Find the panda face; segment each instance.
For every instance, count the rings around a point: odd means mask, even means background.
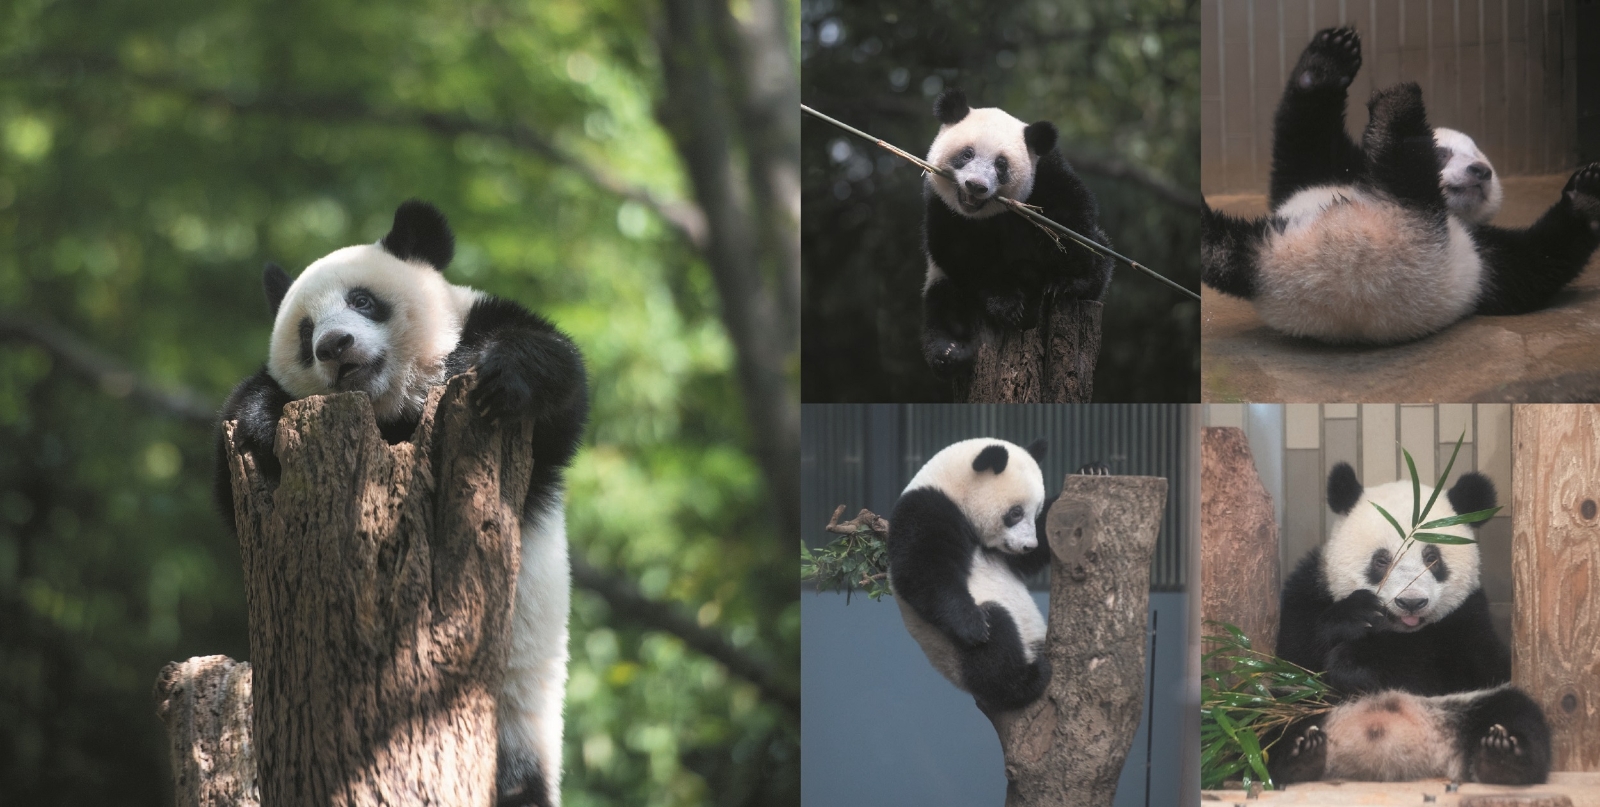
[[[906,491],[922,488],[932,488],[942,492],[954,502],[975,528],[984,548],[1012,554],[1025,553],[1039,546],[1034,523],[1043,508],[1045,496],[1042,474],[1038,462],[1045,450],[1042,440],[1028,450],[1003,440],[980,438],[961,441],[943,449],[928,461],[907,486]]]
[[[1472,224],[1486,224],[1499,209],[1503,198],[1503,193],[1499,179],[1492,166],[1470,137],[1458,131],[1445,128],[1434,129],[1436,150],[1441,166],[1441,187],[1450,210],[1465,222]]]
[[[277,308],[268,363],[269,372],[294,398],[359,390],[368,393],[378,420],[392,422],[419,414],[428,387],[443,381],[444,360],[458,342],[464,316],[477,295],[472,290],[450,285],[435,268],[419,261],[402,260],[379,245],[359,245],[338,250],[310,265],[287,290]]]
[[[941,95],[935,106],[935,112],[942,125],[929,150],[927,161],[952,172],[957,179],[953,182],[937,174],[929,177],[930,186],[950,210],[969,218],[982,219],[1004,212],[1006,207],[994,200],[999,194],[1023,202],[1031,195],[1038,159],[1055,147],[1056,129],[1047,121],[1030,125],[997,108],[969,108],[962,92],[952,90]]]
[[[1373,591],[1387,608],[1391,622],[1385,628],[1399,632],[1413,632],[1448,616],[1479,588],[1480,557],[1476,543],[1453,545],[1414,542],[1401,553],[1401,538],[1373,504],[1378,504],[1404,525],[1409,523],[1412,512],[1412,491],[1410,481],[1391,482],[1362,489],[1349,465],[1339,464],[1329,478],[1329,502],[1336,514],[1345,516],[1336,523],[1322,552],[1323,570],[1331,597],[1337,602],[1360,588]],[[1432,520],[1494,506],[1492,485],[1481,475],[1469,473],[1435,503],[1427,518]],[[1473,539],[1472,527],[1461,525],[1428,530]],[[1423,484],[1420,501],[1426,502],[1434,490]]]

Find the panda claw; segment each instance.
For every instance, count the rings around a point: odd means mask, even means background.
[[[1500,724],[1494,724],[1480,742],[1487,751],[1519,756],[1523,753],[1518,739],[1512,735]]]

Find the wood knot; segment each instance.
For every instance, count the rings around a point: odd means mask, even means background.
[[[1575,693],[1569,692],[1561,697],[1560,705],[1563,711],[1570,714],[1576,711],[1578,703]]]
[[[1068,578],[1075,582],[1084,582],[1087,578],[1087,573],[1084,567],[1080,564],[1075,564],[1069,569]]]
[[[1592,520],[1596,517],[1597,511],[1596,501],[1589,499],[1585,499],[1581,505],[1581,513],[1583,518],[1587,520]]]

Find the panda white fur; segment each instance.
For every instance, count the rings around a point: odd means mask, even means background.
[[[443,215],[429,204],[411,200],[398,207],[391,230],[379,243],[342,248],[311,264],[293,283],[281,268],[268,264],[263,283],[275,318],[267,365],[232,391],[220,419],[237,422],[237,440],[265,472],[276,477],[281,469],[273,451],[278,422],[286,402],[308,396],[360,390],[369,394],[381,433],[392,443],[408,439],[417,426],[428,389],[470,368],[478,373],[468,401],[479,415],[492,420],[526,418],[535,423],[533,474],[525,507],[508,670],[498,703],[499,746],[497,803],[558,806],[571,577],[565,533],[562,474],[577,448],[587,413],[586,377],[581,356],[570,340],[545,320],[514,303],[445,281],[443,273],[454,253],[454,238]],[[233,526],[233,498],[222,433],[219,426],[214,493],[225,522]]]
[[[1403,524],[1410,522],[1413,494],[1409,480],[1363,488],[1350,465],[1341,463],[1329,474],[1328,503],[1338,518],[1325,544],[1302,560],[1284,586],[1276,654],[1324,677],[1340,702],[1332,712],[1290,725],[1270,752],[1269,767],[1279,784],[1322,779],[1404,780],[1439,776],[1490,783],[1521,784],[1544,782],[1549,768],[1551,738],[1541,710],[1526,694],[1510,685],[1510,654],[1491,626],[1487,599],[1479,584],[1478,545],[1414,543],[1400,555],[1401,538],[1373,504],[1380,505]],[[1440,497],[1428,515],[1429,521],[1495,507],[1494,485],[1480,474],[1468,473]],[[1472,528],[1459,525],[1428,530],[1472,540]],[[1421,486],[1421,500],[1426,503],[1434,489]]]
[[[937,98],[934,114],[942,126],[929,148],[927,162],[954,172],[956,182],[930,173],[925,184],[924,245],[927,269],[924,291],[924,358],[935,373],[945,379],[968,372],[985,333],[1030,327],[1038,320],[1043,302],[1053,296],[1094,300],[1102,298],[1113,270],[1111,260],[1065,239],[1059,244],[1036,225],[1010,211],[995,197],[1004,196],[1039,208],[1044,215],[1101,244],[1110,245],[1099,225],[1096,200],[1056,148],[1058,131],[1049,121],[1027,124],[998,108],[970,108],[962,91],[950,89]]]
[[[1218,291],[1251,301],[1265,324],[1284,333],[1335,343],[1395,344],[1431,334],[1471,314],[1520,314],[1539,309],[1581,272],[1600,241],[1600,163],[1574,172],[1557,203],[1529,228],[1516,230],[1487,225],[1503,197],[1497,176],[1469,137],[1457,131],[1429,127],[1419,87],[1408,82],[1375,92],[1369,104],[1370,119],[1359,147],[1344,131],[1346,92],[1361,63],[1359,37],[1353,29],[1326,29],[1313,38],[1291,74],[1275,118],[1269,217],[1247,220],[1203,209],[1202,280]]]
[[[1002,440],[983,438],[956,442],[931,457],[906,487],[891,514],[888,536],[889,580],[906,625],[936,669],[959,688],[972,694],[981,710],[1005,712],[1036,700],[1050,678],[1049,661],[1042,653],[1046,624],[1023,579],[1046,565],[1050,557],[1038,524],[1048,506],[1039,462],[1047,448],[1041,439],[1026,449]]]

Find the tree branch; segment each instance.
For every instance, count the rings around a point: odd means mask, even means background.
[[[595,569],[580,556],[574,555],[571,561],[574,582],[602,597],[614,611],[633,623],[675,635],[695,650],[722,663],[735,675],[756,685],[764,697],[777,703],[794,713],[799,713],[800,695],[793,683],[777,678],[769,666],[734,646],[718,633],[702,627],[671,604],[659,602],[646,597],[631,580]]]
[[[206,398],[184,388],[160,387],[143,378],[120,361],[72,333],[55,325],[39,320],[28,319],[0,311],[0,339],[33,343],[52,355],[66,369],[96,386],[103,392],[115,398],[130,398],[164,415],[197,424],[212,425],[217,417],[217,409],[207,403]]]

